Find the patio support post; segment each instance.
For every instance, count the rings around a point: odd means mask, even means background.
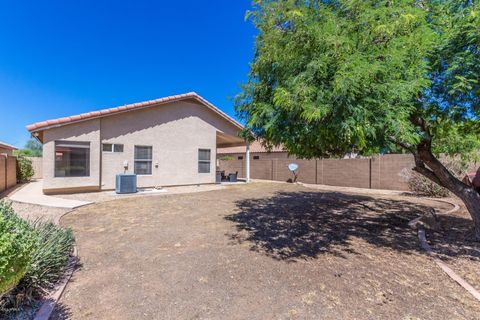
[[[250,145],[249,141],[246,141],[246,182],[249,183],[250,181]]]

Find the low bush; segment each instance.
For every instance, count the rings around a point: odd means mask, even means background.
[[[19,286],[21,291],[29,293],[40,293],[42,289],[51,287],[63,275],[64,269],[68,262],[71,254],[74,243],[74,238],[70,229],[63,229],[50,222],[38,221],[31,224],[34,230],[37,245],[31,256],[29,267]]]
[[[405,169],[402,173],[408,184],[410,190],[416,194],[421,196],[436,197],[447,197],[451,195],[449,190],[440,186],[424,176],[417,172],[413,171],[409,169]],[[460,159],[448,157],[441,159],[443,163],[450,172],[458,178],[462,179],[466,172],[468,165]]]
[[[34,170],[32,165],[32,161],[24,155],[22,154],[17,154],[17,181],[20,182],[24,182],[29,181],[34,174]]]
[[[40,296],[60,279],[69,260],[74,244],[74,238],[71,230],[61,228],[50,222],[45,222],[38,220],[34,222],[27,222],[16,215],[10,204],[4,201],[0,201],[0,319],[4,310],[15,310],[18,306],[19,301],[33,299]]]
[[[32,256],[31,254],[34,250],[37,244],[33,229],[27,222],[18,217],[8,203],[1,201],[0,204],[0,298],[11,291],[18,284],[28,271]]]

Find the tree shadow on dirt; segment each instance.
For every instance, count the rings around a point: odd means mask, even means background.
[[[345,194],[333,192],[280,192],[271,197],[240,200],[236,202],[237,212],[226,217],[226,219],[235,223],[237,232],[228,236],[237,243],[250,242],[252,250],[262,252],[275,259],[293,261],[300,259],[316,258],[324,252],[344,257],[346,253],[356,254],[351,242],[358,238],[375,246],[388,248],[406,253],[419,252],[417,233],[408,226],[409,221],[428,212],[431,208],[406,201],[379,199],[366,196]],[[449,225],[457,225],[461,228],[468,228],[468,220],[458,217],[451,216],[443,218],[449,220]],[[462,247],[464,243],[451,238],[452,247]],[[465,253],[479,259],[480,256],[477,251]],[[451,250],[447,255],[457,255],[462,250]]]

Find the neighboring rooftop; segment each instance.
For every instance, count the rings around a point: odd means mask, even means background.
[[[268,150],[262,145],[260,141],[255,140],[255,141],[250,144],[250,152],[253,153],[258,153],[279,152],[286,152],[281,146],[277,146],[272,148],[272,150]],[[246,146],[239,146],[235,147],[219,148],[217,150],[217,154],[230,154],[245,153],[246,151]]]
[[[26,129],[32,133],[55,127],[67,125],[73,123],[99,118],[125,112],[156,106],[163,104],[185,100],[194,100],[205,106],[231,123],[238,128],[243,129],[242,125],[234,119],[219,109],[195,92],[191,92],[183,94],[170,96],[148,101],[124,105],[112,108],[95,111],[72,116],[38,122],[27,126]]]
[[[19,149],[11,145],[4,142],[0,141],[0,148],[3,149],[14,150],[16,150]]]

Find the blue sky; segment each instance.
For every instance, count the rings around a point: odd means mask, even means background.
[[[245,11],[251,8],[250,0],[227,1],[223,0],[145,1],[6,1],[0,0],[0,140],[22,147],[29,137],[24,125],[39,121],[81,113],[191,91],[195,91],[230,115],[235,115],[231,98],[240,91],[239,85],[246,80],[253,49],[255,30],[250,22],[244,20]]]

